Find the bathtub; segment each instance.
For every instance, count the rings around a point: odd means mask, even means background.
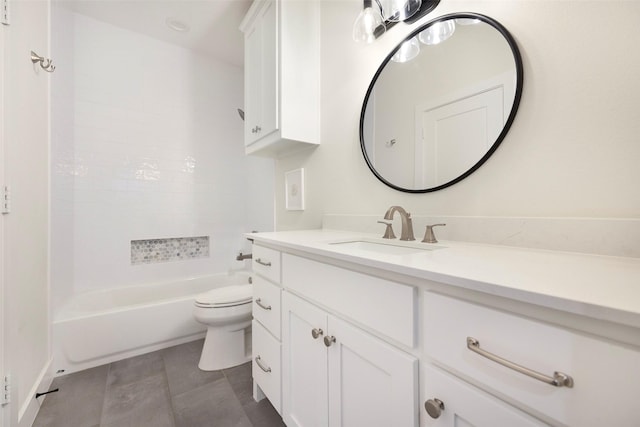
[[[93,367],[205,337],[206,327],[195,321],[192,315],[194,300],[196,295],[218,287],[250,283],[250,272],[236,272],[230,275],[216,275],[193,278],[174,282],[124,287],[78,294],[74,296],[55,314],[53,325],[54,372],[65,374]]]

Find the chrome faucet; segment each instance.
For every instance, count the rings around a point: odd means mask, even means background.
[[[411,214],[406,212],[402,207],[398,206],[391,206],[385,214],[384,219],[387,220],[392,220],[396,211],[400,214],[402,227],[400,240],[407,241],[411,241],[415,240],[412,224],[412,219],[410,216]]]

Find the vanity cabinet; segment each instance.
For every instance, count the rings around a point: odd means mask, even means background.
[[[283,418],[288,427],[335,426],[351,426],[386,427],[394,425],[410,427],[418,425],[417,396],[417,359],[306,301],[285,291],[283,298]]]
[[[432,365],[426,364],[424,368],[423,380],[429,397],[425,403],[431,413],[426,415],[424,419],[427,426],[438,427],[495,427],[499,426],[512,427],[543,427],[548,425],[536,419],[488,394],[479,389]]]
[[[319,144],[320,119],[320,51],[319,2],[290,0],[255,0],[240,26],[245,38],[245,109],[244,136],[246,153],[251,154],[276,157],[299,148]]]
[[[281,361],[281,321],[280,252],[254,245],[252,252],[253,279],[252,334],[252,373],[254,381],[254,399],[258,401],[267,397],[278,413],[281,413],[281,380],[282,376]]]
[[[487,391],[554,425],[581,426],[640,426],[640,416],[635,408],[637,398],[640,394],[640,352],[636,349],[565,328],[471,302],[429,291],[423,294],[424,352],[429,358],[442,367],[465,378]],[[454,388],[445,386],[447,374],[438,374],[427,368],[424,377],[425,399],[436,398],[444,402],[448,419],[460,410],[469,410],[475,406],[467,400],[474,394],[451,392]],[[532,425],[527,419],[509,426]],[[455,425],[444,422],[429,425]]]
[[[563,427],[640,426],[636,400],[640,393],[640,310],[623,312],[617,304],[599,305],[589,301],[583,289],[598,290],[592,275],[610,286],[615,283],[632,298],[637,292],[635,279],[640,271],[640,263],[619,259],[496,248],[450,243],[448,247],[423,256],[397,256],[393,261],[363,252],[344,254],[333,249],[330,242],[352,239],[343,232],[279,232],[255,242],[254,251],[255,290],[267,301],[276,301],[269,310],[253,306],[257,333],[253,350],[266,360],[268,353],[275,348],[281,363],[274,362],[272,370],[280,385],[279,392],[272,392],[254,360],[254,376],[274,405],[281,405],[283,419],[288,427],[331,426],[463,427]],[[564,298],[548,294],[551,289],[563,286]],[[540,263],[545,262],[550,268],[537,275]],[[574,266],[581,266],[587,272],[576,272]],[[480,258],[483,269],[475,274]],[[311,243],[300,243],[313,236]],[[507,258],[515,267],[502,262]]]

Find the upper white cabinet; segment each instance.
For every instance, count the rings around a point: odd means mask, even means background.
[[[300,148],[320,144],[320,80],[319,1],[273,0],[255,0],[239,28],[245,33],[245,130],[244,134],[246,153],[274,157]]]

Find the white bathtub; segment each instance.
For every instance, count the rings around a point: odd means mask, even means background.
[[[65,304],[54,317],[53,328],[54,371],[64,370],[65,374],[93,367],[204,337],[206,330],[205,326],[195,321],[192,315],[194,300],[196,295],[218,287],[248,283],[251,275],[247,272],[237,272],[231,275],[218,275],[201,277],[174,282],[118,288],[78,294]]]

